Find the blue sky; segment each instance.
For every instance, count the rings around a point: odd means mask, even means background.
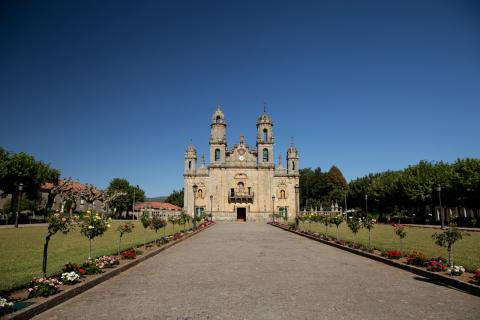
[[[262,112],[264,100],[275,124],[276,152],[285,155],[292,135],[300,153],[300,167],[320,167],[325,170],[335,163],[349,180],[371,172],[402,168],[423,159],[453,161],[459,157],[480,157],[480,4],[476,1],[296,1],[289,2],[225,1],[212,2],[162,1],[4,1],[0,5],[0,145],[11,151],[25,151],[61,170],[63,174],[104,188],[113,177],[124,177],[141,186],[149,196],[164,195],[182,186],[183,155],[190,138],[200,154],[207,154],[210,117],[217,103],[222,104],[228,124],[227,137],[230,146],[238,142],[240,133],[245,134],[246,142],[254,146],[256,117]]]

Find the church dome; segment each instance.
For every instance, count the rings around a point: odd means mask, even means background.
[[[212,118],[212,124],[224,124],[225,122],[225,117],[220,105],[217,105],[217,108],[215,112],[213,113]]]

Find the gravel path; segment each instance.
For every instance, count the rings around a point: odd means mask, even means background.
[[[40,315],[36,319],[272,319],[480,319],[480,298],[430,282],[413,274],[309,240],[264,224],[248,223],[219,223],[211,228],[142,263],[120,275]]]

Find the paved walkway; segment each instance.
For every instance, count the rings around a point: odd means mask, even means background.
[[[218,224],[207,230],[148,260],[118,276],[42,314],[34,319],[271,319],[480,319],[480,298],[438,285],[410,273],[312,241],[264,224],[243,223]]]

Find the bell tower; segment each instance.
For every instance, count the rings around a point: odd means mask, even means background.
[[[270,116],[264,111],[257,119],[257,124],[256,122],[257,130],[257,139],[258,163],[260,165],[273,165],[274,161],[273,146],[274,148],[273,126],[273,122]]]
[[[226,146],[227,148],[226,137],[226,125],[224,113],[222,111],[220,105],[217,105],[217,110],[213,113],[210,128],[211,126],[210,142],[209,140],[210,148],[210,164],[221,164],[225,162]]]
[[[196,167],[197,155],[196,151],[192,144],[190,143],[185,153],[184,158],[184,174],[187,175],[194,175],[196,171]]]
[[[290,175],[299,175],[299,167],[298,160],[299,160],[297,148],[293,145],[293,141],[287,152],[287,174]]]

